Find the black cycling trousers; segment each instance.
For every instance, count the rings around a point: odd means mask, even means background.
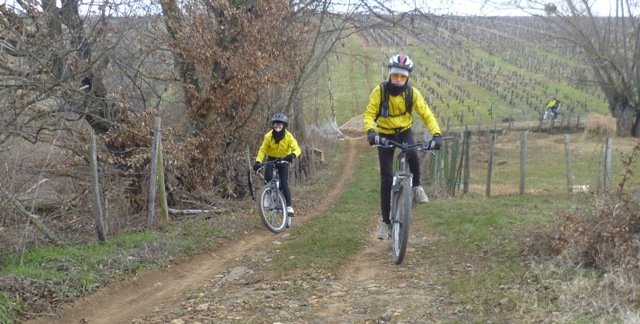
[[[382,218],[384,223],[390,223],[390,216],[391,190],[393,178],[394,149],[378,147],[378,155],[379,161],[381,182],[380,187],[380,198]],[[420,186],[420,167],[418,155],[416,149],[411,149],[407,153],[409,168],[413,176],[413,186]],[[399,142],[405,142],[409,144],[415,144],[411,128],[407,130],[396,134],[386,135],[388,134],[378,134],[382,137],[390,139]]]
[[[276,169],[277,168],[280,179],[280,190],[284,195],[286,202],[287,206],[292,206],[291,201],[291,195],[288,178],[289,178],[289,163],[277,163],[271,164],[266,165],[265,170],[265,179],[268,183],[272,177],[272,171],[275,164]]]

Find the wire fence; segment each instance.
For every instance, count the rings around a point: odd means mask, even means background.
[[[524,131],[469,131],[458,133],[451,133],[445,140],[442,150],[422,156],[421,171],[422,176],[433,192],[449,196],[455,196],[465,194],[478,194],[488,196],[522,194],[557,194],[579,192],[588,192],[601,193],[610,192],[618,179],[622,166],[612,138],[593,139],[585,138],[582,133],[553,133],[523,130]]]

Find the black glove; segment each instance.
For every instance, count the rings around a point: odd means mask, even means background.
[[[433,142],[432,149],[437,150],[438,150],[441,148],[442,144],[442,138],[440,134],[437,134],[433,136],[432,140]]]
[[[287,161],[287,162],[291,163],[295,157],[296,157],[294,153],[292,153],[283,158],[283,160]]]
[[[367,133],[367,140],[369,144],[369,145],[373,145],[377,144],[376,142],[376,138],[378,135],[373,129],[369,129]]]
[[[253,170],[257,172],[262,166],[262,163],[258,162],[254,162],[256,163],[253,166]]]

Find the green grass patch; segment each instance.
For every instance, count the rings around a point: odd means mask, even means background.
[[[128,250],[138,248],[157,238],[156,233],[144,232],[135,234],[129,234],[111,239],[105,244],[95,243],[82,246],[52,246],[28,251],[23,255],[14,255],[7,258],[2,269],[2,273],[33,278],[41,280],[67,280],[71,269],[80,276],[93,269],[99,269],[111,260],[118,257]]]
[[[453,200],[436,200],[427,205],[416,206],[415,217],[428,224],[437,239],[427,251],[427,258],[447,272],[442,281],[450,299],[448,303],[465,310],[461,314],[461,322],[485,323],[490,322],[536,322],[548,320],[551,313],[556,312],[573,323],[617,321],[615,312],[605,312],[606,306],[599,307],[603,312],[594,311],[593,306],[586,302],[578,307],[573,303],[589,298],[589,290],[597,286],[598,278],[586,272],[581,275],[572,268],[552,268],[547,264],[538,264],[525,252],[534,237],[532,233],[541,230],[554,223],[554,216],[559,210],[576,209],[580,200],[572,196],[514,195],[487,199],[479,197],[466,197]],[[578,282],[585,287],[576,290],[574,282]]]
[[[54,298],[64,302],[68,302],[94,291],[109,283],[138,272],[142,269],[167,264],[179,257],[214,246],[218,238],[227,234],[219,226],[213,226],[204,218],[195,218],[174,227],[164,234],[150,231],[124,234],[109,238],[107,242],[102,244],[97,242],[85,245],[48,246],[27,251],[21,255],[9,255],[4,258],[0,271],[0,276],[6,289],[12,291],[18,287],[22,291],[29,291],[32,295],[19,297],[29,299],[24,301],[28,309],[42,309],[48,298]],[[24,307],[10,294],[1,294],[0,299],[0,323],[12,323]]]
[[[508,247],[505,240],[511,240],[513,235],[511,231],[525,224],[532,226],[543,223],[548,220],[551,214],[558,209],[570,206],[570,202],[565,199],[548,199],[551,197],[523,195],[521,196],[504,196],[493,199],[486,199],[478,197],[466,197],[453,200],[436,200],[425,206],[420,205],[416,207],[415,217],[428,217],[429,222],[433,223],[438,233],[442,233],[446,236],[436,243],[442,247],[453,248],[468,252],[479,252],[483,250],[496,248],[501,249]]]
[[[0,293],[0,323],[11,323],[15,322],[15,314],[23,311],[25,305],[23,305],[4,293]]]
[[[448,268],[457,270],[447,275],[446,288],[454,298],[451,303],[466,308],[475,314],[474,318],[467,318],[472,322],[483,322],[501,319],[495,312],[505,301],[514,302],[513,296],[509,296],[511,290],[504,287],[511,287],[514,282],[520,282],[521,277],[527,270],[527,265],[523,264],[518,254],[523,243],[518,238],[518,228],[537,226],[543,222],[553,210],[568,205],[568,201],[552,200],[529,196],[505,196],[495,199],[486,199],[475,197],[435,201],[426,206],[419,206],[414,217],[423,217],[440,239],[433,243],[436,255],[431,256]],[[421,208],[427,211],[420,212]]]
[[[379,191],[378,186],[379,180],[377,169],[373,167],[376,160],[376,151],[372,149],[361,155],[358,159],[356,176],[351,185],[342,195],[334,208],[310,220],[305,226],[292,228],[291,234],[295,244],[285,244],[274,260],[274,264],[285,269],[316,267],[333,267],[349,258],[361,250],[365,238],[368,234],[365,229],[371,221],[372,210],[377,210],[379,204],[371,202],[379,200]]]

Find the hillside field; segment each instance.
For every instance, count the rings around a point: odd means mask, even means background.
[[[561,109],[567,116],[583,118],[589,112],[609,114],[602,92],[590,82],[591,69],[579,60],[578,51],[544,35],[544,23],[532,17],[430,17],[401,22],[397,28],[365,29],[345,40],[336,56],[331,56],[328,69],[320,69],[317,73],[313,90],[307,94],[308,108],[315,110],[306,116],[329,116],[329,95],[333,95],[338,124],[342,124],[365,109],[370,91],[386,77],[386,63],[393,54],[405,53],[413,59],[416,66],[410,80],[422,92],[441,124],[451,127],[470,125],[492,125],[508,119],[518,122],[536,121],[553,95],[561,101]],[[327,70],[331,73],[332,92],[328,87]],[[323,117],[310,122],[323,122]]]

